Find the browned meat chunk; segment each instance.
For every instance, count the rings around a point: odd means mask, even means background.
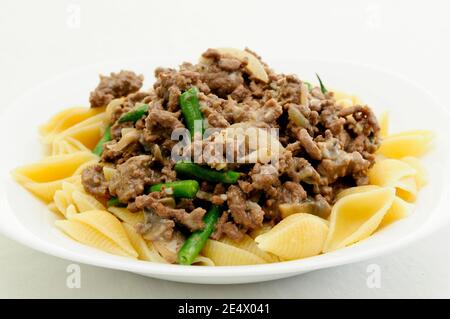
[[[263,222],[264,214],[261,208],[257,203],[247,200],[244,192],[237,186],[233,185],[228,188],[227,194],[227,201],[231,214],[233,218],[236,223],[241,225],[246,228],[253,229],[261,227]]]
[[[110,76],[100,76],[100,82],[97,87],[90,95],[90,101],[91,107],[100,107],[105,106],[111,101],[116,98],[122,97],[135,92],[139,90],[142,86],[143,82],[143,75],[137,75],[131,71],[125,71],[123,70],[118,73],[111,73]]]
[[[150,166],[152,160],[151,156],[145,155],[139,155],[129,159],[124,163],[117,166],[117,172],[112,177],[109,184],[109,190],[111,194],[117,196],[120,202],[126,203],[132,199],[144,193],[144,189],[146,185],[158,183],[162,180],[161,174],[151,169]]]
[[[161,193],[154,192],[147,195],[138,196],[135,202],[136,206],[140,209],[144,208],[151,209],[159,216],[162,218],[170,219],[174,219],[180,224],[186,227],[191,231],[199,230],[204,228],[203,216],[204,216],[206,212],[203,208],[199,207],[188,213],[185,209],[181,209],[173,208],[163,205],[160,200],[162,196]]]
[[[97,198],[104,199],[108,198],[109,196],[108,188],[108,184],[103,173],[103,167],[100,165],[95,165],[85,168],[81,175],[82,184],[86,192],[92,195]]]

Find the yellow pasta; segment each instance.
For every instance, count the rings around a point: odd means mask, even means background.
[[[378,228],[379,229],[383,228],[395,222],[408,216],[412,210],[413,209],[413,205],[405,201],[398,197],[395,197],[395,198],[391,206],[383,218]]]
[[[386,187],[395,187],[397,191],[397,195],[408,201],[414,201],[417,195],[417,186],[415,180],[418,171],[405,162],[395,159],[386,159],[378,162],[369,170],[369,175],[370,184]]]
[[[200,255],[196,257],[193,262],[192,265],[199,266],[215,266],[214,262],[209,258]]]
[[[385,215],[391,206],[395,198],[395,192],[394,188],[381,188],[359,193],[355,193],[344,197],[337,201],[333,207],[330,219],[329,231],[324,248],[324,252],[328,252],[334,250],[345,247],[368,237],[377,229]]]
[[[130,256],[137,257],[138,255],[129,240],[127,234],[119,220],[113,215],[106,211],[100,210],[92,210],[77,214],[71,217],[70,221],[77,221],[88,225],[101,233],[112,240],[114,242]]]
[[[378,151],[378,153],[382,154],[387,157],[399,159],[407,156],[411,156],[418,157],[422,155],[430,148],[433,137],[432,132],[425,130],[416,130],[412,131],[404,132],[388,136],[384,138]]]
[[[132,245],[138,254],[138,259],[149,261],[161,263],[168,263],[154,250],[150,249],[146,241],[142,237],[142,236],[135,231],[134,227],[126,223],[121,223]]]
[[[208,239],[202,251],[202,255],[212,260],[216,266],[226,266],[241,265],[262,264],[267,262],[260,257],[254,254],[242,249],[238,248],[234,246],[223,243],[219,241]]]
[[[289,216],[273,227],[270,231],[255,238],[259,248],[269,252],[278,256],[284,260],[290,260],[308,257],[317,255],[322,251],[328,232],[328,226],[326,221],[316,216],[310,214],[298,213]]]
[[[120,246],[108,237],[89,225],[75,220],[60,220],[55,222],[55,225],[60,229],[66,234],[75,240],[83,244],[100,249],[100,250],[111,253],[115,255],[130,257],[130,255],[127,251],[123,250]]]
[[[71,107],[73,108],[66,109],[58,113],[51,118],[47,123],[43,125],[39,128],[39,132],[43,135],[53,134],[61,132],[76,124],[103,112],[105,111],[105,108],[97,108],[75,107]]]
[[[419,189],[425,185],[426,185],[427,181],[427,177],[426,171],[424,166],[418,158],[410,156],[408,156],[401,159],[401,160],[406,163],[412,167],[416,170],[416,174],[414,176],[415,181],[418,189]]]
[[[361,193],[377,189],[381,188],[380,187],[376,185],[362,185],[364,186],[359,186],[348,188],[344,190],[339,192],[336,196],[336,201],[344,197],[352,194]]]
[[[254,239],[247,235],[244,235],[243,239],[237,242],[227,237],[221,239],[221,242],[228,244],[247,251],[260,257],[266,261],[266,262],[270,263],[279,261],[278,257],[270,253],[264,251],[260,249],[254,240]]]
[[[86,162],[97,158],[95,155],[89,152],[78,152],[72,154],[53,156],[46,157],[41,161],[36,163],[23,166],[18,168],[13,171],[13,175],[25,178],[31,181],[43,183],[63,179],[72,176],[79,166]]]
[[[356,95],[352,95],[345,93],[341,91],[337,91],[333,90],[333,95],[337,105],[344,107],[350,107],[348,106],[358,105],[362,104],[362,102]]]
[[[378,228],[382,228],[392,223],[405,217],[409,214],[412,209],[413,205],[400,198],[396,196],[391,206],[383,218]],[[366,185],[364,186],[359,186],[346,189],[337,194],[336,199],[337,201],[344,197],[349,195],[367,192],[374,190],[378,190],[382,187],[374,185]]]
[[[83,212],[93,210],[97,210],[95,209],[101,210],[105,209],[105,208],[102,203],[101,203],[92,196],[85,193],[83,193],[77,190],[75,190],[72,194],[73,202],[77,208],[79,212]]]
[[[380,136],[384,138],[384,137],[388,136],[389,132],[389,115],[387,111],[382,113],[379,119],[380,132]]]
[[[53,199],[56,206],[59,212],[64,216],[66,216],[66,212],[67,208],[71,203],[71,201],[67,196],[66,192],[62,190],[57,190],[54,195]]]
[[[127,208],[116,207],[112,206],[108,207],[108,211],[115,215],[118,218],[126,223],[127,223],[134,227],[136,224],[145,222],[144,221],[144,215],[143,211],[138,212],[134,213],[130,212]]]
[[[70,219],[73,215],[78,214],[78,212],[76,208],[73,204],[69,204],[66,209],[66,213],[65,216]]]

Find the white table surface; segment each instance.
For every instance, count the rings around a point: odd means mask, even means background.
[[[237,47],[248,46],[263,55],[272,56],[284,55],[342,59],[371,64],[401,73],[423,85],[445,103],[448,92],[448,75],[450,71],[450,6],[448,1],[306,1],[187,1],[97,1],[79,0],[30,1],[2,0],[0,4],[0,89],[2,98],[0,109],[24,91],[62,72],[92,63],[148,55],[170,55],[179,57],[180,61],[186,56],[195,56],[208,47],[230,46]],[[100,297],[193,298],[211,297],[264,298],[339,298],[450,297],[450,227],[447,226],[431,236],[396,253],[355,264],[318,271],[287,279],[258,284],[219,286],[206,286],[175,283],[148,278],[128,273],[81,265],[82,280],[80,289],[69,289],[66,285],[68,261],[45,255],[0,236],[0,297],[17,297],[96,298]],[[381,287],[369,289],[366,282],[368,277],[367,267],[371,264],[378,264],[381,270]]]

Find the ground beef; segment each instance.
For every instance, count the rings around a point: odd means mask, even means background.
[[[248,201],[243,191],[237,186],[232,185],[228,188],[227,195],[227,202],[231,215],[236,223],[248,229],[255,229],[261,227],[263,222],[264,214],[261,208],[258,204],[254,202]]]
[[[125,203],[144,193],[144,186],[161,182],[163,178],[161,173],[153,170],[149,167],[152,161],[152,157],[148,155],[141,155],[130,158],[122,164],[118,165],[116,173],[111,178],[109,185],[109,190],[112,195],[117,196],[120,202]]]
[[[295,75],[274,73],[254,52],[246,50],[260,60],[268,78],[267,82],[260,81],[249,72],[248,58],[238,58],[215,49],[208,49],[197,64],[183,62],[179,68],[156,68],[153,89],[141,92],[142,77],[128,71],[101,77],[100,85],[91,93],[91,107],[105,106],[114,98],[121,98],[108,109],[112,140],[104,145],[101,162],[116,167],[117,173],[106,183],[100,167],[87,168],[83,173],[83,184],[87,192],[99,198],[118,197],[132,211],[145,210],[146,222],[139,226],[146,239],[164,243],[181,234],[176,225],[191,231],[203,228],[204,207],[214,204],[222,207],[223,213],[211,238],[220,239],[223,235],[239,241],[249,231],[262,227],[263,221],[274,225],[280,220],[279,205],[293,203],[305,205],[311,213],[324,217],[328,216],[338,190],[368,183],[367,171],[375,163],[375,154],[380,145],[379,126],[376,118],[368,105],[354,105],[347,107],[337,105],[332,92],[323,93],[318,86],[311,88]],[[192,87],[198,88],[200,109],[209,128],[229,129],[235,126],[249,126],[279,130],[279,141],[283,147],[277,162],[237,163],[223,164],[224,154],[214,151],[219,144],[229,146],[220,139],[218,132],[195,141],[188,147],[178,150],[172,148],[179,142],[171,139],[172,130],[186,128],[179,103],[180,95]],[[156,183],[178,180],[171,158],[172,151],[215,169],[234,169],[242,174],[235,185],[202,182],[198,195],[193,199],[179,199],[170,201],[159,193],[144,194],[145,187]],[[117,123],[119,118],[140,103],[149,104],[149,112],[136,122]],[[121,142],[123,128],[133,128],[136,135],[125,143]],[[239,147],[246,149],[248,143],[240,142]],[[204,152],[193,153],[196,147]],[[291,114],[305,117],[299,119]]]
[[[103,167],[100,165],[93,165],[83,170],[81,177],[82,184],[86,192],[92,195],[97,198],[103,199],[107,199],[109,197],[108,184],[103,173]]]
[[[307,198],[307,194],[303,187],[299,183],[295,183],[290,181],[286,181],[282,186],[278,193],[279,194],[278,198],[278,202],[279,204],[284,203],[297,203],[302,201]]]
[[[175,113],[163,110],[158,110],[152,109],[149,113],[145,121],[146,128],[145,129],[146,136],[147,141],[160,142],[171,138],[171,135],[173,131],[179,128],[184,128],[184,126],[179,119],[180,114],[179,112]]]
[[[125,71],[123,70],[118,73],[111,73],[110,76],[100,76],[100,82],[94,91],[90,95],[90,103],[91,107],[100,107],[105,106],[111,101],[116,98],[122,97],[135,92],[139,90],[142,86],[143,82],[143,75],[137,75],[131,71]]]
[[[196,208],[189,213],[184,209],[176,208],[172,208],[164,205],[159,201],[162,197],[164,195],[158,192],[154,192],[149,194],[136,197],[135,205],[139,209],[147,208],[145,209],[152,209],[156,214],[162,218],[169,219],[174,219],[178,223],[186,227],[191,231],[199,230],[204,228],[203,216],[206,214],[206,210],[200,207]]]

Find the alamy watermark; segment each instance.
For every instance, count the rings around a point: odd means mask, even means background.
[[[66,284],[67,288],[72,289],[77,289],[81,288],[81,269],[80,265],[76,264],[69,264],[66,269],[66,272],[69,274],[66,279]]]
[[[72,3],[67,6],[66,9],[67,16],[66,20],[66,24],[69,29],[79,29],[81,25],[81,8],[79,4]]]
[[[366,272],[369,274],[366,280],[366,283],[367,287],[371,289],[376,288],[381,288],[381,267],[377,264],[369,264],[366,269]]]

